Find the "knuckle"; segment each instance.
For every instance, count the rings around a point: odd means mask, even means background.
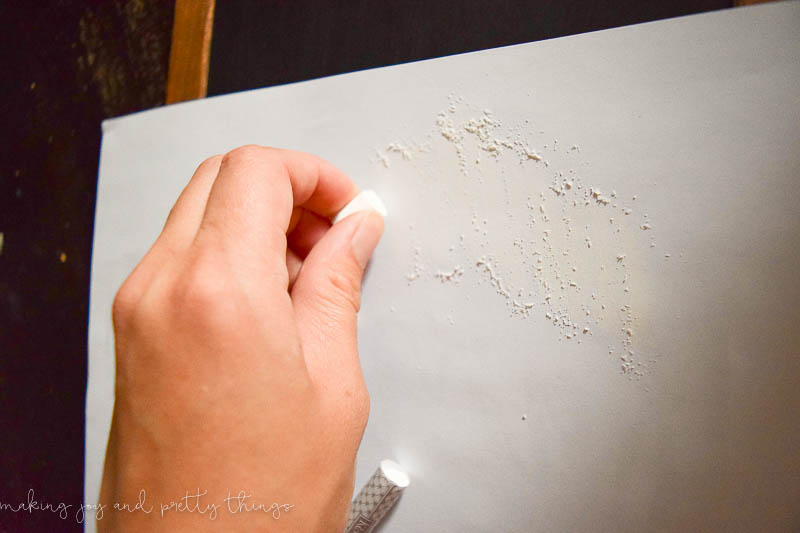
[[[122,285],[117,292],[113,301],[112,308],[112,318],[113,324],[117,327],[125,327],[131,322],[141,295],[141,292],[132,281],[129,277]]]
[[[337,422],[331,429],[336,433],[334,439],[343,439],[348,442],[355,436],[361,436],[367,424],[370,411],[370,398],[363,380],[351,380],[347,379],[344,383],[340,383],[335,393],[325,396],[322,411],[326,419]]]
[[[370,409],[370,398],[365,386],[362,389],[356,393],[354,400],[353,411],[354,421],[362,427],[366,426],[368,420]]]
[[[331,299],[337,302],[342,302],[347,306],[348,310],[351,308],[356,312],[360,311],[361,290],[359,278],[349,271],[345,271],[338,269],[329,269],[327,273],[327,281],[326,285],[332,290]]]
[[[189,323],[217,330],[233,322],[232,314],[235,304],[234,292],[230,283],[230,278],[220,266],[211,261],[205,260],[200,260],[194,262],[180,277],[178,282],[170,289],[167,304],[172,316],[176,316]]]
[[[271,149],[253,144],[248,145],[244,145],[231,150],[222,157],[221,164],[226,165],[234,165],[249,164],[258,159],[262,158],[271,153]]]
[[[362,384],[351,389],[346,389],[343,394],[342,409],[345,412],[341,413],[340,420],[355,433],[362,433],[367,424],[370,410],[370,398],[365,386]]]

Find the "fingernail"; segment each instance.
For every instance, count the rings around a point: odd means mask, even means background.
[[[383,233],[383,218],[378,212],[370,210],[358,215],[360,217],[359,224],[351,239],[351,245],[354,256],[361,267],[365,268],[377,245]]]

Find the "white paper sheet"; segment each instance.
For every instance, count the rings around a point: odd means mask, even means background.
[[[391,216],[365,281],[360,322],[360,353],[373,406],[358,461],[357,486],[364,482],[382,458],[394,458],[409,471],[412,483],[380,531],[535,531],[796,530],[800,525],[800,280],[800,3],[790,2],[727,11],[357,73],[172,106],[105,122],[98,189],[91,287],[86,457],[86,499],[96,502],[113,400],[113,337],[109,309],[117,288],[154,241],[172,204],[200,160],[245,143],[297,148],[326,157],[383,198]]]

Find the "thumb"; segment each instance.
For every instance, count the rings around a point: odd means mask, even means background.
[[[351,382],[354,377],[360,378],[360,368],[357,349],[357,312],[360,307],[361,285],[364,270],[383,232],[384,224],[382,216],[375,211],[365,210],[350,215],[334,224],[314,246],[305,259],[291,292],[299,334],[311,379],[317,382]]]

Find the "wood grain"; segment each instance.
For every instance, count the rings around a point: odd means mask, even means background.
[[[167,104],[206,97],[210,49],[214,14],[215,0],[176,0],[166,99]]]

